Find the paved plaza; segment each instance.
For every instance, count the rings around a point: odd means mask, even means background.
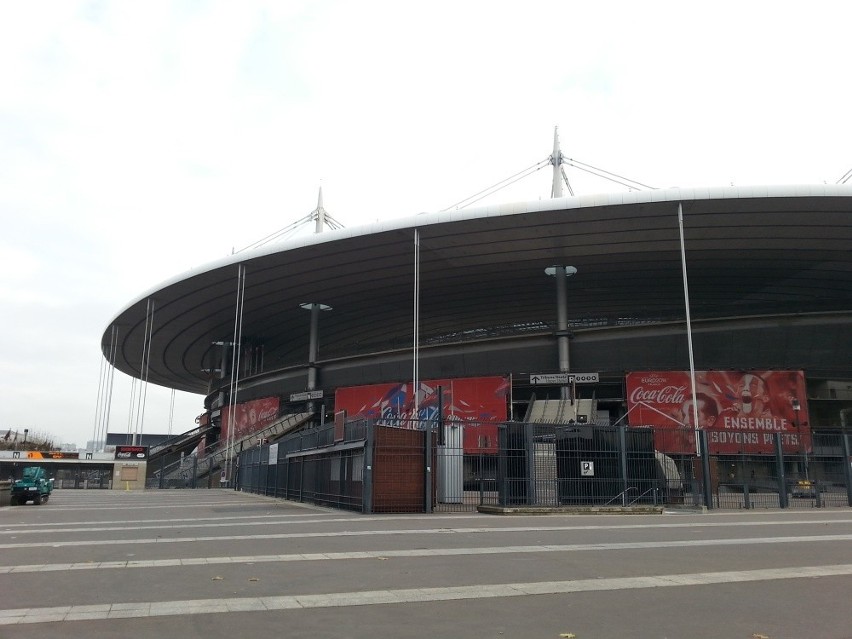
[[[809,637],[852,638],[852,509],[674,512],[657,515],[596,515],[498,516],[469,513],[364,516],[224,490],[177,490],[134,492],[56,490],[48,504],[0,509],[0,639],[146,637],[214,639],[218,637],[405,638],[594,638]]]

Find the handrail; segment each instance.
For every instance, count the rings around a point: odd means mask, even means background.
[[[278,429],[289,422],[297,424],[306,423],[313,415],[312,411],[302,413],[291,413],[281,417],[262,430],[254,432],[234,442],[230,445],[220,445],[207,452],[203,457],[197,458],[197,465],[207,471],[218,466],[227,459],[235,457],[239,452],[240,446],[251,440],[262,439],[268,436],[273,436]],[[174,473],[185,469],[188,457],[173,463],[163,469],[162,476],[167,479],[173,477]],[[160,475],[155,471],[155,476]]]
[[[185,440],[191,439],[208,431],[215,427],[211,425],[199,426],[183,433],[171,437],[150,448],[149,453],[149,457],[158,453],[173,445]]]
[[[657,487],[651,487],[639,495],[632,501],[627,505],[632,505],[638,502],[641,498],[650,493],[655,493],[655,498],[654,502],[656,505],[656,495]]]
[[[606,502],[605,506],[610,504],[621,497],[624,504],[622,505],[626,505],[626,497],[628,493],[632,490],[634,491],[638,491],[638,489],[632,486],[631,486],[615,496],[610,501]]]

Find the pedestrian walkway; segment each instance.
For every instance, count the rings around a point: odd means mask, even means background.
[[[365,516],[222,490],[121,492],[57,490],[49,505],[5,508],[0,517],[0,637],[112,637],[120,635],[196,637],[277,636],[286,628],[287,637],[501,637],[618,636],[641,625],[644,631],[632,636],[802,636],[816,619],[823,637],[847,637],[852,618],[845,601],[852,578],[852,513],[844,511],[770,511],[758,513],[695,513],[632,517],[562,515],[497,517],[479,514]],[[808,606],[810,622],[794,612]]]

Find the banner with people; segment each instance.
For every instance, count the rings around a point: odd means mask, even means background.
[[[445,423],[459,422],[468,425],[463,434],[463,445],[465,453],[497,453],[497,424],[507,419],[511,382],[510,377],[489,377],[461,378],[420,381],[416,408],[410,382],[379,384],[339,388],[335,395],[335,410],[346,410],[348,418],[361,418],[374,419],[383,425],[407,428],[417,428],[436,419],[439,405],[438,388],[442,388],[441,401]]]
[[[710,454],[772,454],[775,450],[775,433],[780,433],[783,452],[792,454],[810,451],[811,442],[805,381],[803,371],[695,371],[695,400],[698,416],[697,427],[708,432]],[[691,454],[696,453],[693,398],[690,374],[684,371],[642,371],[629,373],[626,378],[628,420],[629,426],[650,426],[656,428],[655,444],[660,453]]]

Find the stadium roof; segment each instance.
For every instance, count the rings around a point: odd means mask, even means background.
[[[790,314],[852,312],[852,187],[837,185],[673,189],[560,198],[427,214],[360,227],[341,229],[233,255],[176,276],[140,296],[117,314],[104,331],[101,350],[109,358],[113,325],[117,328],[116,368],[140,378],[148,299],[154,303],[148,379],[153,383],[191,392],[207,393],[216,342],[232,342],[235,329],[238,265],[246,268],[242,342],[263,346],[265,371],[307,363],[310,315],[299,305],[318,302],[333,307],[320,318],[321,359],[410,348],[413,339],[414,229],[420,230],[420,336],[422,344],[461,342],[496,336],[552,332],[556,314],[555,284],[543,271],[551,265],[573,265],[579,272],[568,280],[569,317],[573,328],[619,326],[683,319],[684,301],[677,207],[682,202],[691,311],[693,320]]]

